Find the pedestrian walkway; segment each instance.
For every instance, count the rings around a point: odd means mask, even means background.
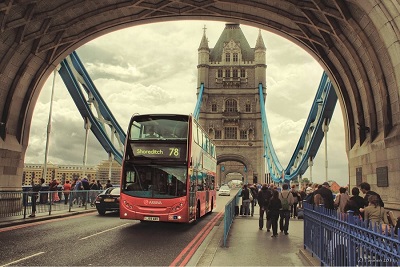
[[[289,225],[289,235],[285,235],[278,230],[279,235],[275,238],[271,238],[272,232],[267,232],[266,227],[259,231],[258,221],[259,215],[258,206],[255,211],[254,217],[248,216],[240,216],[236,217],[231,227],[227,241],[227,246],[223,248],[223,220],[219,225],[208,241],[206,240],[204,245],[199,248],[197,254],[189,261],[188,266],[311,266],[319,266],[320,262],[310,256],[303,248],[303,229],[304,225],[303,220],[291,219]]]

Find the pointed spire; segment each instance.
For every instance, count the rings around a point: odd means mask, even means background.
[[[266,50],[266,47],[263,40],[261,33],[261,29],[259,29],[259,33],[256,43],[255,47],[256,51],[258,49]]]
[[[198,50],[202,49],[206,49],[209,50],[208,42],[208,38],[206,36],[206,29],[207,29],[205,25],[204,25],[203,29],[204,33],[203,31],[203,36]]]

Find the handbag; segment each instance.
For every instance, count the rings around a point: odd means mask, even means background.
[[[251,193],[250,192],[249,197],[250,201],[253,201],[254,198],[253,197]]]

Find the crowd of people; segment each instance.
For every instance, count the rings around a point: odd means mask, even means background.
[[[91,206],[95,206],[95,200],[97,195],[99,191],[113,186],[109,179],[104,187],[98,179],[97,182],[94,178],[90,183],[86,176],[83,177],[75,178],[72,181],[66,180],[60,188],[60,183],[54,178],[50,183],[46,183],[42,177],[39,183],[35,183],[32,180],[32,194],[31,192],[32,211],[29,217],[31,218],[36,216],[36,203],[38,199],[42,204],[47,204],[49,201],[51,205],[57,202],[62,202],[62,198],[65,205],[69,204],[71,205],[76,204],[80,207],[84,206],[90,203]],[[49,192],[38,193],[41,191],[51,191]]]
[[[349,212],[360,219],[373,226],[377,225],[381,226],[383,230],[393,227],[396,235],[398,232],[400,221],[400,217],[394,220],[390,217],[379,194],[371,190],[371,186],[366,182],[361,183],[358,187],[353,187],[350,194],[347,187],[341,187],[336,195],[331,191],[329,182],[325,182],[321,184],[308,184],[299,189],[294,185],[282,184],[281,188],[273,184],[245,184],[241,189],[240,195],[243,200],[237,213],[243,216],[254,216],[254,210],[258,203],[260,211],[259,214],[259,229],[262,230],[266,220],[265,226],[268,232],[272,231],[272,237],[278,237],[278,229],[286,235],[289,235],[289,224],[290,218],[302,218],[303,214],[303,203],[305,202],[313,205],[325,207],[327,209],[334,210],[338,213],[344,216],[348,216]],[[364,197],[359,196],[361,191]]]

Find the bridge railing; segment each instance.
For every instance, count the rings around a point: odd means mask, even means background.
[[[235,217],[235,208],[239,206],[240,196],[238,195],[242,192],[241,191],[240,189],[235,196],[225,205],[224,224],[224,229],[223,244],[225,248],[229,232],[232,224]]]
[[[96,209],[90,205],[93,201],[93,200],[102,190],[81,190],[77,191],[70,191],[68,203],[66,205],[63,191],[41,191],[37,192],[36,196],[31,191],[20,191],[0,192],[0,221],[5,221],[15,219],[24,219],[31,213],[32,205],[32,198],[36,197],[37,201],[36,202],[36,215],[42,215],[46,214],[50,215],[54,212],[61,211],[74,211],[78,209]],[[54,201],[54,194],[58,195],[59,200]],[[87,200],[81,205],[79,205],[78,201],[82,201],[83,199]]]
[[[383,233],[380,225],[369,225],[351,213],[341,214],[334,210],[329,210],[322,207],[304,203],[304,248],[309,251],[321,261],[321,265],[334,266],[400,266],[400,236],[394,233],[394,228],[386,229]]]

